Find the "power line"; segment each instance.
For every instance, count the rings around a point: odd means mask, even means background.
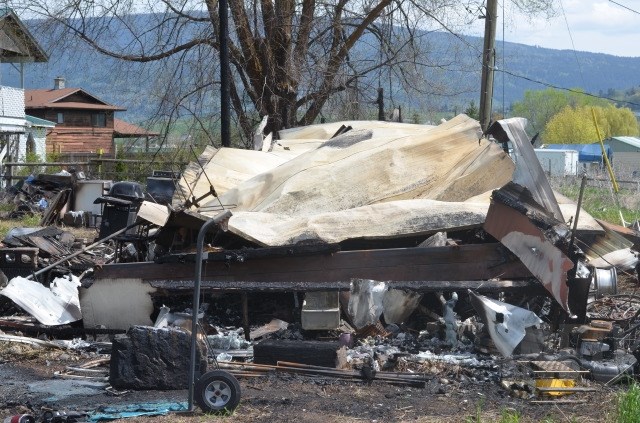
[[[634,13],[639,14],[640,14],[640,12],[630,8],[622,4],[612,0],[609,0],[610,2],[615,4]]]
[[[578,90],[559,86],[549,83],[531,78],[508,71],[504,69],[497,69],[496,67],[495,71],[500,72],[518,78],[542,85],[552,88],[560,90],[566,91],[591,97],[601,99],[603,99],[618,103],[622,103],[634,106],[640,108],[640,103],[637,103],[629,101],[616,99],[604,96],[601,96]]]
[[[562,0],[559,1],[565,23],[569,36],[571,42],[574,55],[578,68],[582,82],[583,86],[586,86],[584,77],[580,61],[579,61],[572,34],[569,25],[567,17],[564,8]]]

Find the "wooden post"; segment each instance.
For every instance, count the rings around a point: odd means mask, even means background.
[[[488,129],[491,118],[495,58],[495,42],[497,14],[497,0],[487,0],[487,4],[485,14],[485,29],[482,67],[480,109],[479,111],[481,127],[484,133]]]

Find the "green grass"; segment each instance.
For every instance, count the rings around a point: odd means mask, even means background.
[[[16,227],[38,227],[42,216],[38,215],[35,215],[33,216],[26,216],[20,219],[4,219],[0,220],[0,239],[4,238],[9,230]]]
[[[615,415],[615,423],[635,423],[640,422],[640,385],[633,383],[628,390],[619,394],[617,400]]]
[[[606,188],[587,186],[584,191],[582,208],[595,218],[603,220],[617,224],[621,224],[619,210],[612,194],[610,190]],[[635,190],[621,189],[618,194],[618,198],[621,206],[620,210],[626,222],[632,222],[640,218],[640,213],[637,205],[640,201],[640,194]],[[577,202],[579,194],[580,183],[578,179],[573,184],[561,184],[553,187],[559,192],[569,198]]]
[[[499,423],[520,423],[521,419],[521,416],[519,412],[515,410],[508,410],[506,409],[502,411],[501,419],[500,417]]]

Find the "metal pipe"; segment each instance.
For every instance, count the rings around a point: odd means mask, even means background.
[[[580,188],[578,200],[576,213],[574,219],[572,232],[570,241],[569,246],[569,252],[571,253],[574,244],[575,236],[577,229],[578,222],[583,196],[584,191],[586,184],[587,179],[586,174],[583,174]]]
[[[188,410],[193,411],[195,373],[196,347],[197,335],[199,302],[202,271],[202,267],[204,240],[205,236],[212,226],[216,225],[230,218],[232,213],[228,210],[217,215],[212,219],[204,223],[198,232],[197,241],[197,246],[195,270],[195,276],[192,309],[192,322],[191,335],[190,358],[190,365],[188,381]]]

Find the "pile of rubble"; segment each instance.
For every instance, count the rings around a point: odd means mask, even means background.
[[[130,187],[128,196],[101,195],[102,213],[100,252],[78,245],[61,230],[49,227],[32,232],[12,233],[5,242],[11,251],[30,250],[30,275],[13,279],[1,293],[45,325],[64,325],[81,320],[86,333],[128,332],[114,341],[110,381],[116,389],[181,388],[187,383],[187,361],[177,359],[189,349],[193,319],[187,302],[196,287],[204,293],[208,306],[199,309],[198,369],[203,370],[209,360],[241,377],[280,372],[418,385],[436,376],[450,385],[454,379],[501,384],[515,396],[552,398],[596,388],[578,385],[584,375],[608,384],[636,371],[639,350],[640,296],[617,294],[618,273],[636,279],[638,232],[595,219],[552,190],[524,130],[525,120],[518,118],[497,121],[482,135],[477,121],[461,115],[436,127],[380,122],[341,122],[280,131],[277,140],[259,139],[260,151],[209,147],[178,179],[170,205],[158,203]],[[117,227],[106,225],[109,210],[127,215]],[[144,366],[140,355],[160,357],[153,365]],[[200,230],[213,218],[216,223],[209,232]],[[117,241],[109,250],[104,247],[110,238]],[[20,299],[28,291],[32,304]],[[66,274],[71,287],[58,279]],[[52,286],[35,290],[41,281]],[[199,250],[197,240],[205,240],[206,246]],[[48,277],[54,267],[58,280]],[[73,257],[72,248],[83,252]]]

